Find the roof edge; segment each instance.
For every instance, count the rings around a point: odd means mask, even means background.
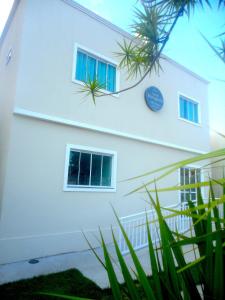
[[[122,35],[123,37],[134,40],[137,40],[134,36],[129,33],[118,26],[105,19],[92,11],[72,0],[61,0],[61,1],[70,6],[82,12],[92,18],[103,24],[112,30]],[[5,25],[1,35],[0,38],[0,51],[1,49],[2,45],[9,29],[12,21],[16,12],[18,6],[21,0],[14,0],[12,7]],[[182,65],[166,55],[163,55],[164,58],[172,64],[176,66],[201,81],[207,84],[211,83],[210,82],[201,76]]]
[[[18,6],[21,0],[14,0],[14,1],[9,14],[6,22],[4,28],[0,37],[0,51],[2,46],[2,45],[9,29],[12,21],[14,17]]]
[[[175,65],[184,71],[188,73],[197,79],[205,83],[205,84],[209,84],[211,82],[209,81],[203,77],[191,70],[186,67],[180,63],[179,63],[173,59],[168,56],[163,54],[162,57],[164,58],[172,64]]]
[[[102,17],[85,7],[72,0],[60,0],[67,4],[82,12],[92,18],[96,20],[118,33],[123,35],[126,38],[133,40],[137,40],[134,36],[121,28]],[[194,72],[189,69],[188,68],[169,57],[163,53],[162,57],[164,58],[172,64],[176,66],[189,74],[199,80],[207,84],[211,83],[210,82],[201,76]]]
[[[130,39],[134,39],[134,36],[129,33],[118,26],[112,23],[94,12],[76,2],[77,1],[69,0],[60,0],[71,6],[82,12],[92,18],[98,21],[113,30],[117,32],[125,37]]]

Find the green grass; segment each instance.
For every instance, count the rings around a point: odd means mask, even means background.
[[[5,300],[31,300],[59,299],[59,298],[42,295],[34,294],[40,292],[48,292],[60,294],[73,295],[78,295],[86,298],[108,300],[113,299],[111,295],[109,290],[104,290],[99,287],[93,282],[87,278],[82,275],[82,273],[75,269],[72,269],[67,271],[43,276],[36,277],[31,279],[18,281],[0,286],[0,299]]]

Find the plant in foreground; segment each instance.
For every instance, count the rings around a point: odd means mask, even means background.
[[[100,231],[101,243],[104,255],[104,261],[100,258],[88,242],[90,247],[107,272],[113,297],[115,299],[130,299],[134,300],[143,299],[156,300],[171,299],[211,299],[220,300],[224,299],[225,243],[225,180],[222,178],[218,180],[211,180],[204,182],[204,186],[209,185],[209,195],[206,204],[203,200],[200,188],[203,183],[199,183],[165,189],[166,190],[197,188],[197,202],[196,206],[190,199],[188,202],[188,208],[182,211],[169,208],[164,208],[160,206],[157,188],[151,191],[144,185],[145,191],[148,196],[149,202],[156,212],[157,216],[157,220],[149,220],[146,213],[146,232],[147,230],[149,256],[151,267],[151,271],[148,276],[144,270],[121,222],[115,211],[114,212],[119,226],[127,245],[136,270],[131,270],[127,264],[119,248],[113,229],[112,230],[112,236],[120,268],[124,281],[123,286],[119,283],[112,258],[104,240],[101,230]],[[176,216],[185,216],[192,220],[189,230],[182,234],[172,231],[167,224],[167,220]],[[212,152],[207,155],[203,155],[168,166],[162,169],[174,170],[188,162],[211,158],[224,159],[225,153],[225,148],[217,151]],[[153,223],[158,221],[159,229],[160,243],[157,245],[153,243],[149,226]],[[194,248],[193,252],[198,254],[190,263],[186,261],[186,249],[190,246]],[[214,183],[223,186],[223,192],[220,198],[215,198],[213,187]],[[73,296],[55,295],[67,299],[82,299]],[[169,211],[169,215],[164,216],[164,210]],[[156,197],[151,196],[153,191]],[[166,174],[171,172],[166,170]]]

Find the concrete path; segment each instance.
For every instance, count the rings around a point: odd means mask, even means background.
[[[103,288],[108,287],[109,285],[107,274],[103,267],[91,251],[87,250],[82,252],[76,252],[46,257],[38,259],[39,262],[35,264],[30,264],[29,261],[24,261],[10,264],[0,265],[0,284],[2,284],[23,279],[31,278],[36,276],[59,272],[67,270],[73,268],[80,270],[84,275],[93,281],[98,285]],[[147,248],[137,251],[138,256],[143,266],[147,273],[150,273],[149,257],[148,256]],[[116,255],[113,246],[108,246],[111,256],[116,260]],[[132,260],[129,254],[124,257],[131,268],[133,265]],[[120,282],[122,282],[122,276],[120,272],[118,267],[115,266]],[[101,258],[103,257],[102,251],[99,247],[96,251]]]

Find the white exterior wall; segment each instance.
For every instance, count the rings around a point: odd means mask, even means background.
[[[14,114],[12,116],[10,142],[7,169],[4,190],[0,234],[0,263],[4,263],[65,252],[87,249],[87,245],[82,237],[81,229],[95,232],[99,224],[106,232],[108,241],[108,228],[114,221],[110,202],[121,216],[143,211],[147,205],[143,194],[134,194],[128,197],[123,196],[143,182],[142,180],[131,182],[120,181],[159,167],[209,150],[207,83],[170,60],[161,62],[164,70],[159,76],[154,74],[145,80],[136,88],[117,97],[110,96],[99,99],[96,106],[87,98],[77,92],[80,86],[72,82],[73,57],[74,43],[80,44],[115,60],[112,53],[118,51],[117,42],[123,38],[121,34],[86,14],[72,7],[61,0],[47,1],[23,0],[20,5],[24,4],[23,30],[21,38],[21,50],[20,65],[17,75],[17,86],[15,96]],[[63,192],[66,144],[75,144],[116,151],[118,156],[117,166],[117,191],[110,193],[98,192]],[[178,119],[178,92],[200,101],[201,122],[199,126]],[[161,111],[155,113],[149,110],[144,101],[144,90],[151,85],[158,87],[164,96],[165,104]],[[159,195],[163,205],[179,202],[178,192]],[[175,173],[162,182],[162,187],[178,183],[178,174]],[[120,76],[120,87],[122,88],[133,83],[126,81],[126,72],[122,70]],[[37,117],[27,117],[22,114],[32,115]],[[51,123],[47,119],[56,120]]]
[[[14,104],[16,91],[17,75],[18,68],[20,56],[21,34],[22,22],[22,18],[24,7],[23,3],[16,9],[17,3],[15,3],[11,13],[13,15],[15,10],[16,10],[16,14],[13,19],[11,25],[8,29],[7,35],[5,29],[1,36],[0,49],[0,219],[1,217],[1,208],[3,196],[4,188],[5,177],[7,169],[7,163],[8,157],[9,145],[11,134],[11,128],[13,116]],[[11,53],[12,57],[11,61],[7,65],[7,58],[11,48],[12,49]]]

